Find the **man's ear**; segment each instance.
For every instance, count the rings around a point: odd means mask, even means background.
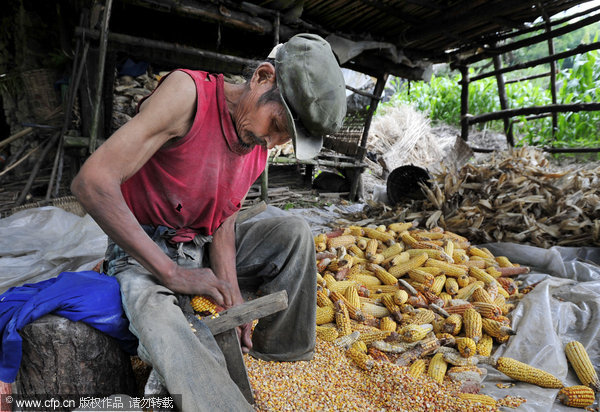
[[[265,62],[260,64],[253,74],[251,81],[251,86],[263,85],[267,84],[270,89],[274,83],[275,85],[275,68],[271,63]]]

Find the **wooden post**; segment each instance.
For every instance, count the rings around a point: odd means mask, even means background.
[[[357,159],[358,163],[362,162],[366,154],[366,148],[370,126],[372,121],[373,116],[381,99],[382,94],[389,75],[386,73],[379,76],[377,80],[365,120],[365,124],[362,136],[361,135],[360,147]],[[361,173],[361,171],[357,170],[353,174],[352,179],[352,183],[349,198],[351,200],[355,200],[358,190]]]
[[[498,72],[501,68],[501,64],[500,57],[496,54],[493,58],[494,68],[497,73],[496,77],[501,110],[505,110],[509,108],[507,98],[505,86],[504,79],[502,74]],[[506,117],[507,118],[503,118],[504,130],[506,135],[507,143],[509,147],[514,147],[514,139],[512,127],[512,122],[510,118]]]
[[[267,160],[267,163],[263,172],[261,175],[261,198],[263,201],[268,203],[268,173],[269,163]]]
[[[549,63],[550,65],[550,88],[552,100],[552,104],[557,104],[556,81],[556,60],[554,60]],[[546,33],[550,33],[552,30],[552,28],[549,17],[541,3],[538,3],[538,7],[541,11],[544,19]],[[558,113],[552,113],[552,136],[553,140],[556,136],[556,132],[558,127],[557,117],[558,119]],[[548,37],[548,52],[550,56],[554,54],[554,50],[553,37]]]
[[[97,85],[90,135],[90,141],[89,152],[92,153],[95,151],[98,137],[98,130],[100,118],[100,111],[102,103],[103,84],[104,82],[105,63],[108,39],[108,27],[112,5],[112,0],[106,0],[100,37],[100,43],[98,65],[98,70]]]
[[[461,73],[461,82],[460,80],[461,88],[461,137],[464,141],[468,141],[468,128],[469,126],[468,121],[469,93],[468,86],[469,88],[469,81],[468,66],[460,66],[459,69]]]

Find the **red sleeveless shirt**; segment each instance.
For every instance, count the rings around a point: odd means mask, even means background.
[[[240,144],[225,100],[223,75],[211,75],[200,71],[182,70],[194,79],[197,92],[197,109],[191,129],[182,139],[173,145],[159,149],[138,172],[121,185],[121,189],[127,205],[140,223],[155,226],[161,225],[176,229],[176,234],[171,240],[175,242],[191,241],[197,234],[212,235],[225,219],[241,208],[241,201],[251,186],[265,168],[268,153],[267,149],[260,146],[246,148]]]

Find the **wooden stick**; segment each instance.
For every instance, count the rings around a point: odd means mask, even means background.
[[[518,82],[534,79],[550,76],[551,73],[550,72],[546,72],[540,74],[528,76],[522,78],[510,80],[505,80],[505,84],[515,83]]]
[[[60,131],[53,136],[49,140],[47,144],[45,145],[43,150],[35,164],[29,177],[28,180],[20,194],[16,202],[15,201],[16,206],[20,206],[25,200],[29,191],[30,190],[42,164],[50,149],[56,142],[60,135]]]
[[[96,89],[95,104],[93,110],[92,123],[90,129],[90,141],[89,152],[92,153],[96,150],[96,144],[98,137],[98,132],[100,112],[102,98],[104,79],[105,63],[108,39],[108,28],[111,12],[112,4],[112,0],[107,0],[104,8],[103,19],[100,35],[100,44],[98,62],[97,88]]]
[[[504,79],[502,74],[497,74],[496,77],[499,97],[501,109],[504,110],[508,109],[508,102],[504,80]],[[512,128],[512,124],[509,118],[503,118],[504,130],[506,135],[507,143],[509,147],[514,147],[514,140]],[[499,56],[494,56],[493,60],[495,71],[501,70],[501,62]]]
[[[556,79],[556,74],[557,70],[556,65],[556,61],[553,61],[549,63],[550,65],[550,88],[551,92],[552,104],[557,104]],[[545,10],[541,2],[538,2],[538,7],[541,11],[544,19],[546,32],[549,33],[551,32],[551,26],[550,19]],[[557,113],[552,113],[552,128],[551,135],[553,140],[556,136],[556,134],[558,127],[558,117]],[[552,37],[547,40],[548,44],[548,51],[549,55],[555,55],[554,45]]]
[[[476,116],[468,116],[468,123],[472,124],[502,119],[504,118],[522,115],[545,113],[562,112],[598,111],[600,111],[600,103],[577,103],[575,104],[561,104],[542,106],[537,106],[525,108],[503,110],[496,112],[488,113]]]
[[[475,81],[496,75],[496,73],[505,73],[526,68],[533,67],[575,55],[584,53],[590,51],[600,49],[600,42],[595,42],[593,43],[581,45],[573,49],[546,57],[519,64],[504,68],[498,71],[487,72],[471,78],[471,81]]]
[[[8,167],[6,168],[1,172],[0,171],[0,176],[2,176],[9,172],[11,170],[15,168],[21,163],[38,150],[40,146],[43,146],[40,144],[32,149],[21,158]]]
[[[16,133],[1,141],[0,142],[0,148],[9,144],[18,139],[27,135],[33,131],[34,130],[32,127],[28,127],[24,129],[23,129]]]
[[[469,94],[469,74],[467,66],[460,66],[459,69],[461,73],[461,78],[460,82],[461,86],[461,136],[462,140],[466,142],[468,139],[468,129],[469,125],[468,120]]]

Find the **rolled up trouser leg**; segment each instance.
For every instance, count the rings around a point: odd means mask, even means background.
[[[182,396],[181,403],[177,406],[183,411],[205,411],[226,410],[237,411],[252,410],[237,386],[230,378],[223,355],[209,329],[205,327],[197,331],[201,336],[200,340],[195,336],[177,303],[177,298],[171,290],[157,283],[154,277],[139,265],[130,265],[115,276],[120,284],[124,309],[130,321],[130,329],[140,340],[139,352],[141,357],[155,368],[164,380],[169,393]]]
[[[237,260],[237,270],[240,287],[256,287],[259,294],[264,295],[286,289],[288,296],[288,309],[260,319],[254,330],[252,355],[263,360],[287,361],[308,360],[312,359],[315,345],[316,318],[316,266],[313,237],[305,220],[299,217],[292,216],[263,219],[238,225],[236,232]]]

